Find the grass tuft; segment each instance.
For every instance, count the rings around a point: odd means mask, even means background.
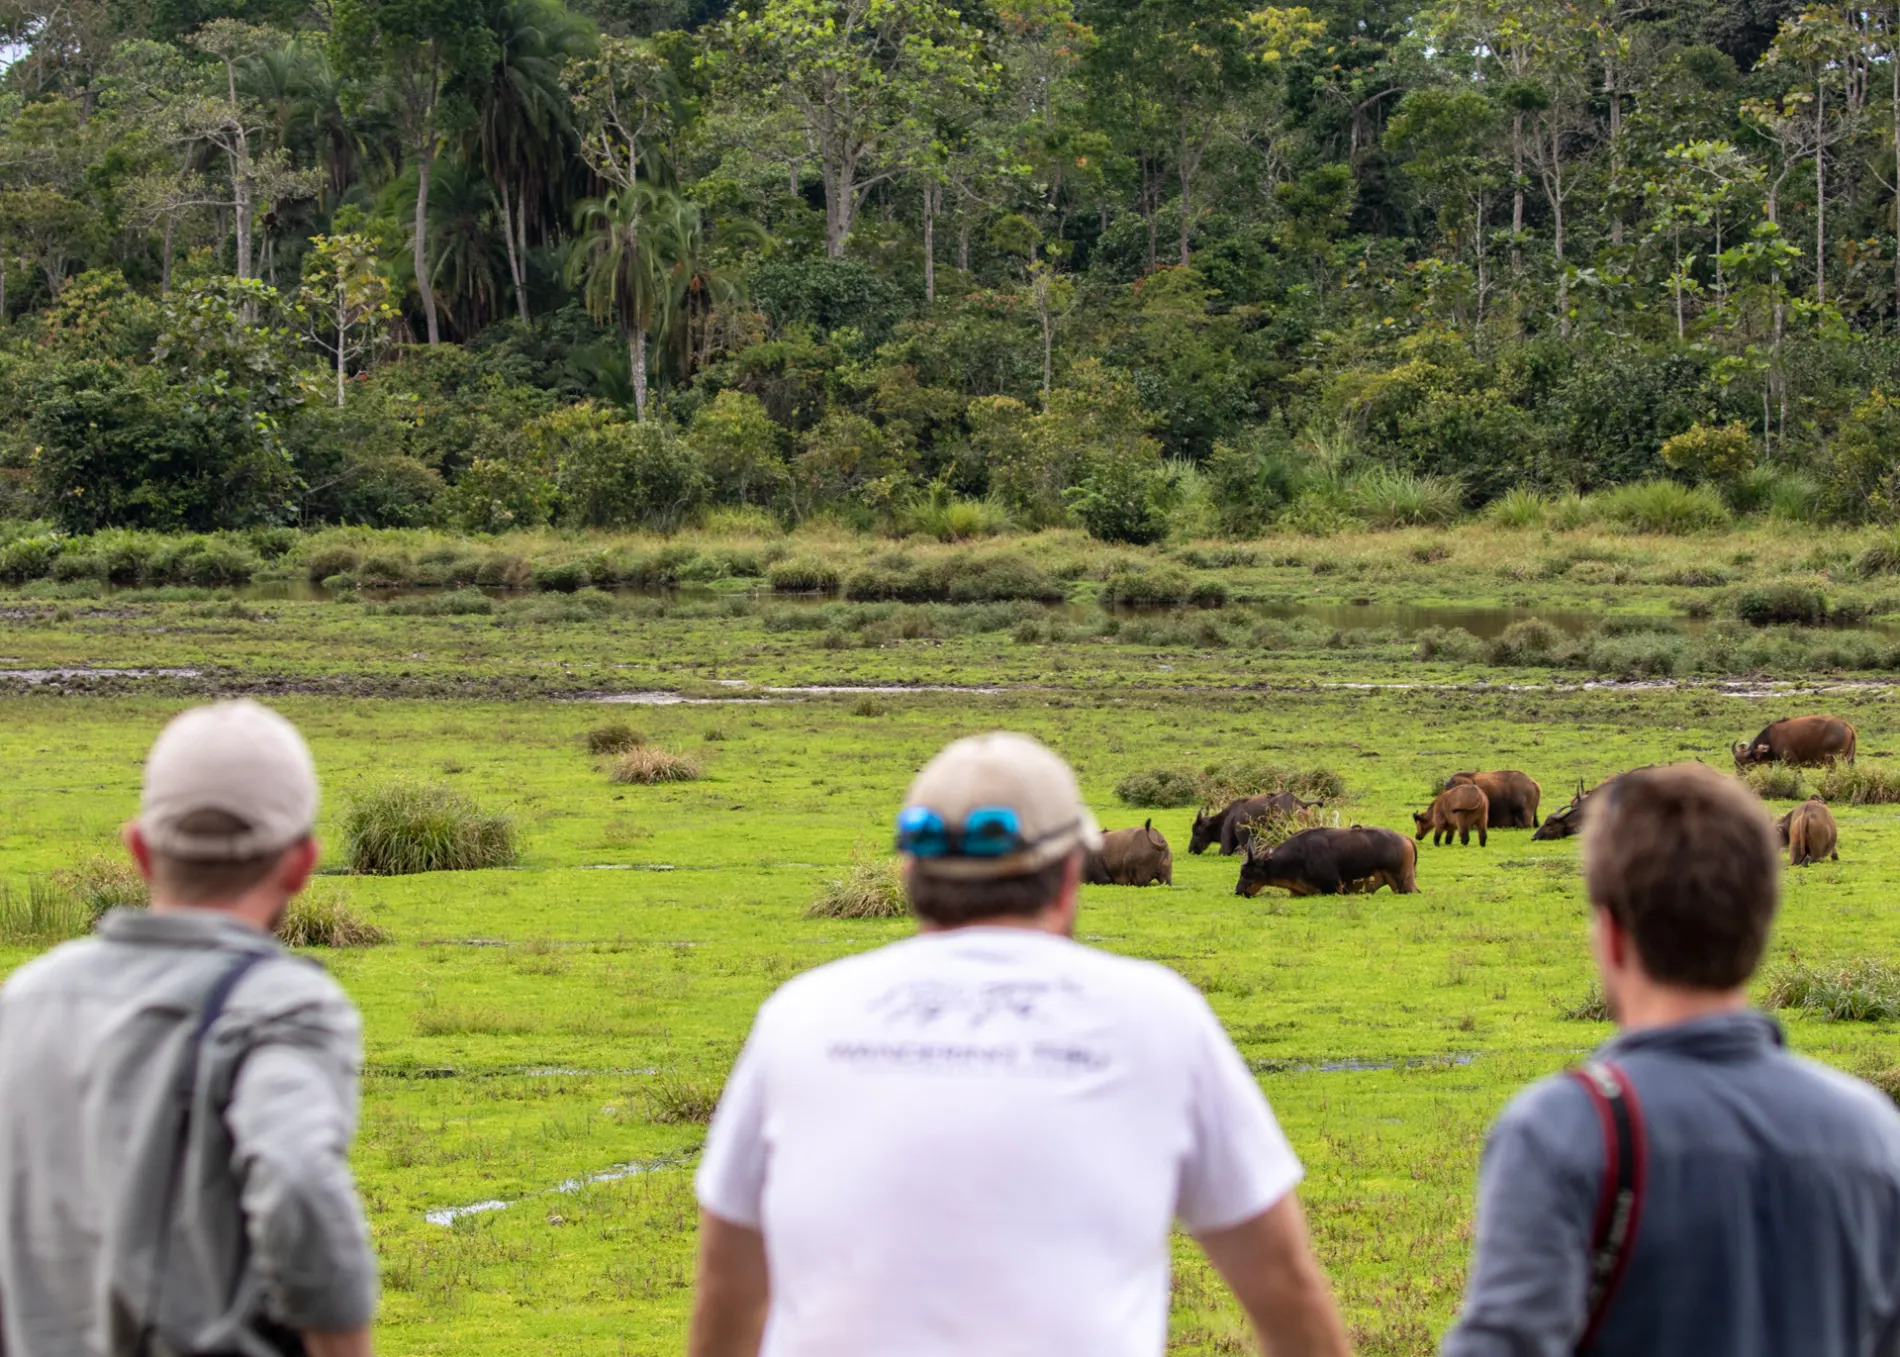
[[[1559,1016],[1566,1021],[1595,1022],[1606,1022],[1612,1020],[1600,981],[1592,980],[1582,999],[1567,1006],[1560,1006]]]
[[[1305,799],[1336,800],[1345,794],[1345,780],[1333,770],[1323,767],[1304,769],[1236,760],[1208,765],[1201,770],[1167,767],[1142,770],[1125,776],[1116,786],[1116,796],[1126,805],[1143,808],[1176,808],[1204,805],[1219,806],[1240,797],[1291,791]]]
[[[652,785],[698,780],[702,775],[701,765],[692,757],[649,746],[637,746],[624,750],[615,757],[609,772],[610,782],[625,785]]]
[[[590,753],[597,755],[617,754],[645,745],[646,736],[623,721],[614,721],[595,726],[584,737],[585,744]]]
[[[1731,514],[1718,493],[1706,486],[1687,487],[1669,480],[1653,480],[1618,487],[1590,497],[1591,506],[1600,518],[1629,532],[1683,535],[1728,526]]]
[[[1900,771],[1878,765],[1862,763],[1854,765],[1838,764],[1824,770],[1815,789],[1823,799],[1833,804],[1850,805],[1879,805],[1900,803]]]
[[[1804,775],[1800,769],[1783,764],[1756,764],[1748,767],[1742,775],[1742,780],[1764,800],[1798,801],[1807,799],[1808,791]]]
[[[1900,971],[1883,961],[1868,958],[1839,967],[1817,966],[1794,957],[1771,973],[1761,1003],[1768,1010],[1792,1009],[1838,1021],[1886,1022],[1900,1018]]]
[[[832,880],[806,910],[807,918],[866,919],[905,917],[909,910],[899,865],[894,858],[865,860],[854,856],[849,872],[842,878]]]
[[[133,863],[120,855],[101,852],[81,858],[71,866],[51,873],[50,882],[53,888],[73,898],[85,912],[89,928],[109,911],[122,908],[143,908],[147,902],[147,888]]]
[[[362,917],[350,904],[342,888],[333,881],[317,880],[292,901],[276,932],[277,939],[288,947],[354,948],[380,945],[391,940],[386,930]]]
[[[512,865],[518,858],[517,832],[509,815],[484,813],[472,800],[444,785],[400,781],[387,783],[361,794],[348,805],[344,820],[345,857],[354,872],[367,875],[400,875],[434,871],[474,870]]]
[[[697,1081],[667,1077],[656,1080],[642,1095],[650,1121],[665,1125],[709,1123],[717,1107],[721,1090],[713,1085]]]
[[[91,929],[95,919],[80,899],[46,879],[32,879],[21,890],[0,882],[0,943],[18,946],[46,946],[86,935]]]

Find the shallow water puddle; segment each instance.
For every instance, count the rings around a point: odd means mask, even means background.
[[[1298,1058],[1264,1059],[1249,1062],[1249,1069],[1260,1074],[1294,1074],[1318,1072],[1360,1072],[1416,1068],[1450,1068],[1470,1066],[1477,1058],[1477,1053],[1465,1052],[1430,1057],[1390,1058],[1346,1057],[1305,1061]]]
[[[201,670],[194,668],[135,668],[67,667],[39,669],[0,669],[0,680],[36,685],[70,679],[110,678],[117,679],[176,678],[196,678],[201,676]]]
[[[691,1157],[691,1153],[674,1158],[644,1163],[631,1163],[616,1165],[602,1171],[564,1180],[545,1190],[512,1200],[490,1199],[462,1206],[438,1208],[424,1212],[425,1221],[440,1226],[451,1226],[459,1218],[503,1210],[524,1202],[559,1195],[572,1195],[590,1186],[623,1180],[680,1165]]]

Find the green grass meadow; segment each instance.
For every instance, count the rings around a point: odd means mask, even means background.
[[[709,1108],[763,998],[794,973],[907,934],[906,921],[805,918],[811,900],[856,860],[886,853],[892,817],[914,769],[953,736],[999,727],[1030,731],[1071,758],[1105,826],[1155,821],[1176,847],[1174,888],[1088,888],[1078,931],[1088,943],[1170,964],[1203,989],[1250,1063],[1309,1168],[1304,1192],[1321,1252],[1363,1352],[1428,1353],[1454,1311],[1469,1243],[1471,1193],[1485,1124],[1517,1086],[1572,1062],[1607,1035],[1606,1024],[1565,1016],[1590,994],[1575,841],[1532,845],[1527,831],[1494,831],[1489,847],[1422,847],[1418,896],[1237,898],[1238,860],[1185,853],[1191,809],[1150,811],[1118,805],[1113,787],[1131,771],[1238,757],[1340,773],[1344,820],[1406,828],[1433,780],[1462,767],[1519,767],[1543,782],[1546,814],[1584,781],[1646,763],[1698,758],[1727,767],[1727,747],[1775,716],[1829,708],[1859,725],[1862,761],[1881,762],[1900,742],[1885,688],[1770,700],[1702,688],[1329,687],[1360,677],[1420,677],[1396,659],[1354,671],[1350,657],[1283,662],[1266,684],[1234,655],[1194,658],[1105,646],[1029,647],[982,635],[829,655],[801,634],[778,661],[740,649],[719,617],[636,618],[482,639],[481,667],[499,694],[575,663],[647,687],[668,672],[748,679],[756,685],[832,677],[947,681],[992,672],[1035,685],[988,694],[925,691],[633,708],[547,698],[360,696],[346,680],[350,666],[454,665],[449,621],[390,617],[374,636],[353,621],[348,655],[325,649],[320,622],[340,605],[283,605],[279,624],[233,620],[234,642],[154,626],[154,656],[107,620],[41,618],[0,638],[9,656],[92,664],[167,663],[188,652],[240,676],[329,675],[323,692],[284,682],[270,699],[309,735],[326,785],[322,832],[335,841],[350,798],[394,778],[443,783],[516,821],[522,852],[515,868],[335,880],[334,887],[393,939],[381,947],[313,952],[352,993],[368,1023],[364,1121],[355,1159],[384,1268],[383,1352],[659,1355],[682,1350],[695,1228],[690,1178]],[[22,689],[0,698],[0,879],[17,884],[106,848],[136,806],[140,759],[160,724],[192,697],[128,684],[99,694]],[[1791,874],[1770,965],[1888,959],[1899,955],[1900,806],[1838,806],[1842,860]],[[1176,1282],[1173,1350],[1198,1354],[1252,1351],[1237,1312],[1184,1242]],[[616,786],[585,734],[612,719],[703,763],[701,781]],[[1796,1047],[1852,1071],[1900,1065],[1894,1026],[1790,1017]],[[508,1204],[435,1224],[428,1213],[483,1203]]]

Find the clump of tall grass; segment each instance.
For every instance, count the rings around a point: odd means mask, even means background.
[[[1533,618],[1511,623],[1502,634],[1485,645],[1485,657],[1488,664],[1498,665],[1550,664],[1565,640],[1564,633],[1553,624],[1540,618]]]
[[[475,588],[461,588],[442,593],[403,599],[372,605],[367,611],[369,615],[408,616],[473,616],[494,614],[495,601]]]
[[[899,862],[892,858],[865,859],[855,856],[845,876],[829,881],[804,913],[809,918],[868,919],[903,917],[909,913]]]
[[[372,788],[350,801],[344,816],[344,856],[354,872],[369,875],[397,875],[436,871],[474,870],[512,865],[518,857],[517,831],[510,816],[485,812],[467,797],[445,785],[395,781]]]
[[[84,909],[89,927],[110,910],[124,908],[143,908],[147,902],[147,887],[134,864],[122,855],[100,852],[83,857],[68,867],[54,871],[49,878],[53,888],[70,896]]]
[[[1883,961],[1867,958],[1840,966],[1821,966],[1793,957],[1770,973],[1761,1001],[1765,1009],[1793,1009],[1838,1021],[1888,1022],[1900,1018],[1900,971]]]
[[[1310,800],[1332,801],[1346,794],[1344,778],[1326,767],[1303,769],[1237,760],[1214,763],[1198,770],[1172,767],[1146,769],[1125,776],[1116,784],[1116,796],[1126,805],[1144,808],[1176,808],[1213,804],[1218,806],[1242,797],[1288,792]]]
[[[334,882],[317,880],[293,900],[276,930],[278,940],[288,946],[342,948],[376,946],[390,941],[387,931],[366,919],[353,908],[339,886]]]
[[[705,1124],[710,1122],[718,1104],[721,1088],[711,1084],[663,1076],[641,1094],[650,1121],[660,1124]]]
[[[766,581],[772,591],[782,593],[828,593],[837,591],[841,580],[840,573],[833,564],[810,557],[792,557],[772,563],[766,570]]]
[[[1489,505],[1485,513],[1491,521],[1503,527],[1518,529],[1534,529],[1546,526],[1550,505],[1546,497],[1534,490],[1521,486],[1512,488]]]
[[[1184,571],[1167,567],[1150,568],[1118,563],[1109,573],[1103,585],[1101,600],[1105,605],[1138,606],[1166,606],[1188,603],[1201,607],[1221,607],[1228,601],[1228,591],[1224,581],[1211,577],[1197,578]]]
[[[90,931],[95,920],[84,902],[47,879],[33,878],[22,889],[0,882],[0,943],[18,946],[44,946],[83,936]]]
[[[914,496],[897,511],[897,527],[902,534],[929,537],[947,543],[968,541],[976,538],[992,536],[1008,531],[1012,525],[1007,511],[994,501],[955,496],[945,485],[936,484]]]
[[[696,780],[702,776],[702,767],[693,757],[650,746],[635,746],[624,750],[614,757],[609,770],[609,780],[615,784],[630,785],[653,785]]]
[[[1593,496],[1591,501],[1599,517],[1627,531],[1673,535],[1681,535],[1727,526],[1732,516],[1718,493],[1706,486],[1685,486],[1676,482],[1658,479],[1616,487]]]
[[[1420,475],[1385,466],[1373,466],[1348,476],[1342,486],[1343,508],[1375,529],[1450,523],[1460,515],[1464,488],[1455,477]]]
[[[593,727],[584,735],[584,742],[590,753],[598,756],[621,753],[645,744],[645,735],[623,721],[611,721]]]
[[[1815,789],[1823,799],[1833,804],[1856,805],[1875,805],[1900,803],[1900,771],[1872,764],[1860,763],[1852,765],[1836,763],[1822,772]]]
[[[1337,813],[1327,813],[1316,807],[1302,810],[1292,815],[1276,812],[1250,822],[1247,831],[1248,839],[1255,848],[1273,847],[1305,829],[1319,827],[1337,819]]]
[[[1732,601],[1732,610],[1739,619],[1755,626],[1786,624],[1820,625],[1828,619],[1829,611],[1826,599],[1816,588],[1794,581],[1777,581],[1740,590]]]
[[[1126,805],[1147,808],[1177,808],[1200,804],[1204,786],[1202,775],[1193,770],[1178,768],[1154,768],[1131,773],[1118,782],[1115,789],[1117,797]]]
[[[1605,1022],[1612,1020],[1606,998],[1599,981],[1592,980],[1581,1000],[1568,1005],[1559,1005],[1559,1016],[1566,1021]]]
[[[1479,658],[1485,653],[1485,642],[1464,628],[1435,627],[1421,630],[1414,639],[1414,658],[1420,661],[1441,660],[1455,662],[1465,662]]]
[[[1752,764],[1742,772],[1742,780],[1764,800],[1798,801],[1807,799],[1808,791],[1806,781],[1800,769],[1784,764]]]

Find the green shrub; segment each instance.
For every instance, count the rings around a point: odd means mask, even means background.
[[[374,607],[375,612],[392,616],[451,616],[490,615],[495,612],[495,601],[476,589],[460,589],[442,593],[395,600]]]
[[[795,557],[775,562],[768,567],[765,578],[772,591],[782,593],[831,593],[839,589],[840,573],[833,564],[811,557]]]
[[[1493,665],[1541,665],[1550,663],[1555,653],[1565,640],[1562,630],[1542,619],[1533,618],[1510,624],[1500,636],[1489,642],[1486,648],[1486,662]]]
[[[84,911],[89,927],[110,910],[143,908],[147,900],[147,888],[135,865],[123,855],[114,853],[95,853],[80,859],[69,867],[55,871],[49,876],[52,886],[77,901]]]
[[[1684,432],[1664,440],[1660,452],[1663,462],[1671,468],[1701,480],[1733,483],[1756,465],[1757,449],[1748,428],[1738,420],[1728,424],[1713,427],[1697,423]]]
[[[1673,481],[1652,480],[1614,488],[1592,497],[1594,509],[1601,518],[1630,532],[1682,535],[1724,527],[1730,522],[1730,513],[1718,493],[1708,486],[1685,487]]]
[[[1900,803],[1900,771],[1873,764],[1863,763],[1852,764],[1837,763],[1823,770],[1816,784],[1816,790],[1823,799],[1833,804],[1856,805],[1879,805]]]
[[[1068,593],[1061,581],[1028,559],[1008,553],[948,555],[922,563],[898,552],[875,558],[849,577],[844,590],[848,599],[970,603],[1005,601],[1060,601]]]
[[[446,785],[400,781],[382,784],[359,795],[348,804],[344,818],[344,857],[354,872],[369,875],[397,875],[436,871],[464,871],[513,865],[518,855],[517,834],[510,816],[484,812],[469,799]]]
[[[1658,677],[1675,674],[1684,665],[1684,644],[1680,638],[1654,632],[1643,632],[1622,636],[1601,636],[1590,645],[1585,661],[1592,672],[1626,678]]]
[[[1464,628],[1433,627],[1420,631],[1415,638],[1414,658],[1420,661],[1433,661],[1468,662],[1486,654],[1485,642]]]
[[[679,437],[668,424],[658,420],[632,424],[596,407],[582,405],[552,412],[530,426],[529,435],[544,437],[555,450],[555,478],[560,497],[562,522],[588,527],[644,527],[671,532],[692,519],[709,501],[713,485],[695,445]]]
[[[316,584],[338,575],[354,575],[362,560],[362,553],[355,547],[346,545],[335,544],[311,548],[303,560],[306,577]]]
[[[612,721],[595,726],[584,735],[584,743],[589,752],[597,755],[618,754],[645,744],[645,735],[623,721]]]
[[[589,586],[592,580],[589,564],[581,559],[534,566],[531,577],[535,590],[546,592],[574,593]]]
[[[696,780],[703,775],[697,759],[655,747],[641,745],[624,749],[614,759],[609,772],[610,782],[625,785],[652,785]]]
[[[317,879],[292,901],[276,931],[277,939],[286,946],[341,948],[376,946],[390,941],[388,932],[360,915],[350,904],[341,887],[334,882]]]
[[[905,917],[909,912],[900,866],[895,858],[861,859],[854,854],[850,868],[844,877],[829,881],[805,912],[807,918],[868,919]]]
[[[897,527],[903,534],[930,537],[943,542],[959,542],[995,535],[1009,530],[1010,522],[1006,508],[995,502],[958,496],[940,482],[914,495],[901,506],[897,514]]]
[[[1491,521],[1505,527],[1520,529],[1540,528],[1546,526],[1549,504],[1544,495],[1525,487],[1513,487],[1489,505],[1486,512]]]
[[[1789,960],[1770,972],[1760,1004],[1768,1010],[1793,1009],[1836,1021],[1890,1022],[1900,1018],[1900,971],[1881,960],[1865,959],[1842,966],[1819,966],[1791,956]]]
[[[1825,598],[1816,588],[1793,582],[1777,582],[1743,589],[1734,597],[1733,613],[1741,620],[1752,625],[1789,624],[1820,625],[1827,620],[1829,610]]]
[[[1187,572],[1167,567],[1151,568],[1137,565],[1117,564],[1108,575],[1101,592],[1101,603],[1112,606],[1168,606],[1186,602],[1195,591],[1195,581]]]
[[[1211,764],[1200,770],[1171,767],[1144,770],[1127,775],[1116,784],[1116,796],[1126,805],[1143,808],[1176,808],[1205,805],[1223,805],[1237,798],[1290,791],[1308,800],[1333,800],[1345,795],[1344,778],[1328,768],[1299,769],[1271,764],[1255,764],[1241,759]]]
[[[1125,776],[1115,785],[1116,796],[1126,805],[1143,808],[1179,808],[1200,804],[1204,785],[1202,775],[1191,769],[1174,768],[1147,769]]]
[[[1888,528],[1867,548],[1854,559],[1854,571],[1864,578],[1887,574],[1900,573],[1900,528]]]
[[[59,539],[47,536],[18,538],[0,547],[0,579],[15,581],[45,578],[49,574],[63,546]]]

